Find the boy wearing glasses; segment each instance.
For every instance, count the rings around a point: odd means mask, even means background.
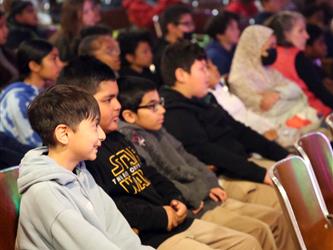
[[[97,182],[115,202],[118,208],[138,235],[143,243],[162,250],[167,249],[183,250],[204,249],[261,249],[257,240],[252,236],[207,222],[191,218],[187,214],[187,208],[183,201],[182,195],[168,179],[158,173],[154,168],[147,166],[135,149],[134,145],[129,141],[118,131],[118,119],[121,106],[117,100],[118,90],[117,83],[111,75],[111,69],[105,65],[91,58],[79,58],[67,64],[59,78],[59,82],[79,86],[89,91],[98,102],[101,113],[100,125],[106,135],[95,160],[86,162],[87,167]],[[153,105],[137,102],[135,106],[142,110],[157,109]]]
[[[182,39],[186,39],[190,40],[195,29],[195,24],[193,19],[191,10],[188,6],[181,4],[175,4],[177,5],[172,5],[165,10],[162,14],[159,22],[161,26],[162,36],[158,41],[154,51],[154,63],[157,68],[158,72],[160,67],[162,55],[165,49],[169,44],[173,44],[178,41]]]

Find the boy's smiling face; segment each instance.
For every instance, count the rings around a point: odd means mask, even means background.
[[[74,154],[78,161],[85,160],[95,160],[96,158],[98,147],[101,146],[101,141],[105,140],[105,134],[99,124],[99,121],[96,119],[86,119],[82,120],[75,130],[69,129],[67,130],[70,135],[69,146],[73,152],[73,156]]]
[[[156,89],[145,93],[138,108],[136,112],[127,110],[122,114],[126,122],[133,123],[144,129],[154,131],[161,129],[163,125],[164,119],[165,108],[163,107],[163,103]],[[128,115],[124,115],[125,112]]]
[[[101,115],[100,125],[106,134],[107,133],[117,130],[118,128],[119,115],[121,106],[117,98],[118,94],[118,90],[117,81],[107,80],[101,82],[98,88],[96,94],[95,92],[94,97],[97,101],[100,109]]]

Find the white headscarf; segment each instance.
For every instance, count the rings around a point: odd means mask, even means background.
[[[306,109],[310,108],[307,103],[307,99],[300,88],[295,83],[284,77],[280,73],[270,66],[263,66],[261,60],[262,48],[264,45],[273,34],[273,30],[267,27],[259,25],[253,25],[246,28],[242,34],[233,59],[229,78],[230,90],[242,99],[246,106],[254,111],[263,115],[268,118],[273,118],[272,122],[283,123],[287,119],[296,114],[301,113]],[[280,94],[280,98],[269,111],[265,112],[260,109],[260,105],[262,98],[262,93],[266,91],[275,91]],[[311,109],[311,114],[314,112]]]

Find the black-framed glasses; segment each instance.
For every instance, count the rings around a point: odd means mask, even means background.
[[[154,112],[157,112],[159,107],[160,106],[164,107],[165,104],[164,99],[165,98],[161,98],[159,102],[155,102],[150,104],[139,106],[138,105],[137,109],[141,109],[143,108],[148,109]]]
[[[177,25],[182,25],[186,27],[194,27],[195,25],[196,24],[192,21],[184,21],[182,22],[177,22]]]

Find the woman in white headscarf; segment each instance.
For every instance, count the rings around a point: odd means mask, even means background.
[[[242,99],[246,106],[255,112],[267,118],[272,122],[280,127],[284,128],[293,127],[300,131],[306,131],[319,127],[320,121],[315,110],[308,105],[306,97],[301,90],[296,84],[284,77],[277,71],[270,66],[274,61],[276,57],[276,50],[274,49],[275,41],[273,30],[267,27],[259,25],[254,25],[246,28],[242,34],[234,56],[229,77],[229,83],[232,91]]]

